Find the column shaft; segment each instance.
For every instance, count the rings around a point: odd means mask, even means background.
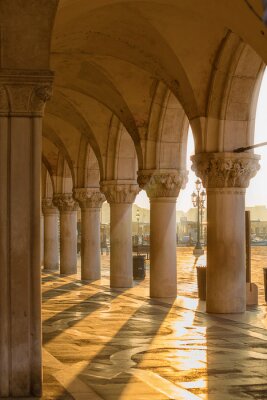
[[[111,242],[110,265],[110,283],[111,287],[121,287],[123,288],[132,287],[133,281],[132,243],[132,204],[124,203],[112,203],[110,206],[110,238]]]
[[[201,153],[191,157],[193,164],[192,168],[201,179],[207,190],[207,284],[206,303],[207,311],[213,313],[240,313],[246,310],[246,286],[245,233],[245,191],[249,184],[250,179],[256,174],[259,168],[259,156],[249,153],[226,153]]]
[[[86,208],[82,209],[81,216],[81,278],[85,280],[97,280],[101,278],[101,271],[100,248],[100,208]]]
[[[77,274],[77,211],[61,211],[60,214],[60,274]]]
[[[41,119],[37,118],[33,120],[25,117],[2,118],[0,120],[0,248],[0,387],[0,397],[21,397],[40,394],[42,377],[41,368],[41,312],[40,273],[40,172],[41,150]]]
[[[176,198],[154,198],[150,200],[150,230],[151,234],[150,239],[150,256],[151,260],[150,281],[150,297],[176,297],[177,293],[177,278],[176,255]]]
[[[44,269],[51,270],[57,270],[59,267],[59,254],[58,231],[58,212],[54,213],[45,213],[44,216]]]
[[[206,304],[208,312],[217,313],[229,313],[244,312],[246,308],[246,294],[245,245],[245,189],[207,189],[207,217],[208,221],[207,230],[207,240],[208,244],[207,261],[207,297]]]

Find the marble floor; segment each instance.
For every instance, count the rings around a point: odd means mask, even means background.
[[[176,399],[183,400],[206,399],[210,400],[267,399],[267,326],[266,307],[261,293],[261,306],[249,309],[245,315],[206,315],[205,310],[205,303],[196,299],[195,265],[190,250],[180,251],[180,263],[177,268],[181,278],[178,286],[180,294],[175,301],[165,300],[152,300],[148,298],[149,267],[146,280],[135,282],[135,286],[128,290],[111,290],[108,285],[108,256],[102,256],[103,270],[103,279],[90,283],[79,280],[79,276],[62,277],[55,273],[43,273],[43,331],[44,399],[109,400],[121,399],[126,400],[150,400]],[[203,258],[198,260],[200,264],[206,262]]]

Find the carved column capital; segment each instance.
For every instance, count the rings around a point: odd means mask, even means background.
[[[74,190],[74,199],[78,202],[81,209],[83,210],[89,208],[101,208],[102,205],[105,200],[105,196],[101,193],[99,188],[77,188],[75,189]]]
[[[184,188],[188,180],[188,171],[184,170],[142,170],[138,172],[138,178],[137,180],[140,187],[146,191],[149,198],[178,197],[180,189]]]
[[[58,214],[58,209],[53,203],[53,199],[51,198],[43,198],[42,201],[42,211],[44,215],[54,214]]]
[[[104,194],[109,204],[116,203],[126,203],[130,204],[134,202],[136,196],[140,190],[140,189],[135,181],[110,180],[112,181],[102,181],[100,185],[101,192]]]
[[[53,75],[51,71],[39,71],[9,70],[2,69],[0,73],[0,115],[5,116],[43,116],[45,105],[52,95],[52,89]]]
[[[254,177],[260,168],[259,162],[260,156],[249,153],[237,153],[224,152],[220,153],[201,153],[191,157],[192,165],[192,169],[201,180],[205,188],[247,188],[249,184],[250,179]]]
[[[77,211],[79,207],[78,203],[73,199],[72,193],[62,193],[60,194],[55,194],[53,198],[53,202],[55,206],[59,209],[60,212],[68,212]]]

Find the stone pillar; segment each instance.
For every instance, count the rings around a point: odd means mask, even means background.
[[[101,190],[105,195],[107,200],[110,205],[110,239],[111,243],[110,254],[110,286],[112,287],[127,288],[132,287],[133,281],[132,247],[132,204],[139,190],[138,185],[133,181],[105,181],[101,183]]]
[[[42,267],[44,263],[44,216],[45,215],[41,214],[40,225],[40,263]]]
[[[97,280],[101,278],[100,241],[100,213],[102,205],[105,200],[105,196],[100,192],[99,188],[76,188],[74,191],[74,197],[77,201],[81,209],[81,279],[86,280]]]
[[[177,297],[177,277],[176,254],[176,200],[180,190],[187,183],[187,171],[183,170],[179,171],[175,170],[146,170],[138,172],[138,182],[141,188],[145,189],[150,200],[150,292],[150,296],[154,298],[167,297]]]
[[[42,119],[45,103],[51,96],[52,74],[47,70],[38,71],[4,70],[0,71],[0,224],[0,375],[0,396],[9,398],[22,397],[40,396],[42,384],[41,347],[41,315],[40,254],[40,187],[41,163]]]
[[[77,274],[77,217],[78,203],[74,201],[71,193],[65,193],[61,194],[54,194],[53,202],[60,212],[60,274],[68,275],[69,274]]]
[[[207,297],[206,304],[207,312],[214,313],[239,313],[246,311],[246,271],[245,248],[245,190],[249,183],[250,178],[254,177],[259,167],[259,157],[250,153],[202,153],[191,157],[193,164],[192,168],[201,179],[207,193]]]
[[[59,254],[58,231],[58,217],[59,213],[57,208],[53,205],[52,198],[43,198],[42,201],[42,207],[44,218],[44,261],[43,265],[45,270],[58,270],[59,266]]]

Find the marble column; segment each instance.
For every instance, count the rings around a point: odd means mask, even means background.
[[[59,270],[59,254],[58,231],[58,219],[59,213],[57,207],[55,207],[52,201],[52,198],[42,198],[42,209],[44,217],[44,263],[43,261],[44,270]]]
[[[60,274],[68,275],[69,274],[77,274],[77,216],[78,204],[73,198],[71,193],[64,193],[62,194],[54,194],[53,202],[57,208],[58,207],[60,214]]]
[[[74,191],[74,197],[79,204],[81,211],[81,279],[86,280],[97,280],[101,278],[101,268],[100,251],[101,251],[100,244],[100,213],[102,205],[105,200],[105,196],[101,193],[99,188],[76,188]]]
[[[138,182],[141,188],[145,189],[150,200],[150,296],[154,298],[169,297],[177,297],[177,273],[176,250],[176,202],[180,189],[186,185],[188,172],[184,170],[144,170],[138,172]]]
[[[41,336],[40,233],[40,187],[41,163],[42,119],[45,103],[51,96],[52,75],[49,71],[1,70],[0,75],[0,224],[0,375],[0,396],[9,398],[22,397],[40,396],[42,388]]]
[[[240,313],[246,311],[246,271],[245,248],[245,192],[251,178],[256,174],[259,167],[259,156],[248,153],[202,153],[191,157],[193,164],[192,168],[201,179],[207,193],[207,285],[206,308],[209,313]]]
[[[110,205],[110,286],[112,287],[127,288],[132,287],[133,281],[132,243],[132,205],[139,190],[139,188],[135,181],[105,181],[101,183],[101,190],[105,195],[107,200]]]

